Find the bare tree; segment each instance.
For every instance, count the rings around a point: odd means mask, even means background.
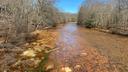
[[[85,22],[86,20],[92,18],[90,19],[94,21],[92,22],[96,25],[94,26],[99,28],[106,29],[107,29],[113,32],[123,34],[128,35],[128,26],[127,21],[128,23],[127,19],[128,20],[127,16],[128,16],[127,12],[128,10],[128,1],[126,0],[108,0],[105,2],[104,2],[101,0],[86,0],[86,2],[83,2],[82,6],[81,6],[78,18],[78,23],[81,24]]]

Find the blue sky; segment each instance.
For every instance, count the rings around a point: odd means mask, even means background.
[[[58,3],[57,1],[56,5],[59,9],[60,10],[64,11],[65,12],[73,13],[77,13],[81,4],[84,0],[58,0]]]

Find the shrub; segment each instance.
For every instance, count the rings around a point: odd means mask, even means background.
[[[94,22],[94,20],[90,19],[86,19],[88,20],[83,21],[84,26],[87,28],[91,28],[95,27]]]

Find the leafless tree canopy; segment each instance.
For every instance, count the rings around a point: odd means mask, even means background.
[[[128,14],[128,1],[126,0],[108,0],[105,2],[102,1],[104,0],[85,0],[87,1],[83,3],[81,7],[79,12],[78,23],[81,24],[83,23],[83,25],[85,21],[89,19],[93,20],[93,23],[96,25],[94,26],[100,28],[104,29],[107,29],[115,33],[123,34],[127,35],[128,33],[128,16],[127,18]]]
[[[21,33],[27,33],[35,30],[44,28],[45,27],[52,27],[57,25],[55,24],[59,24],[65,22],[76,20],[76,16],[75,18],[74,15],[60,12],[54,5],[54,3],[58,0],[0,0],[0,26],[1,26],[0,28],[5,28],[1,30],[4,31],[0,34],[3,35],[3,33],[6,33],[6,36],[12,35],[13,32],[13,35],[19,35]]]

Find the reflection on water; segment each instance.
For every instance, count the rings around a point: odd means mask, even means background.
[[[77,25],[75,23],[69,23],[69,24],[67,24],[60,30],[60,37],[59,37],[59,41],[64,43],[63,44],[66,44],[66,46],[70,45],[71,46],[72,45],[72,46],[75,46],[76,42],[78,42],[76,41],[76,38],[74,34],[77,33],[77,30],[78,28],[77,28]],[[60,43],[59,44],[60,45]],[[65,45],[64,45],[65,46]]]
[[[70,32],[74,32],[78,30],[76,29],[78,29],[76,24],[74,23],[69,23],[71,24],[66,24],[63,29],[64,30]]]
[[[122,70],[126,67],[126,70],[128,67],[127,68],[128,62],[128,44],[128,38],[126,37],[115,35],[110,34],[97,31],[91,29],[87,29],[80,27],[78,27],[76,23],[70,23],[66,24],[59,29],[57,29],[58,34],[59,32],[59,37],[57,42],[58,48],[58,50],[54,52],[52,57],[63,67],[75,67],[77,63],[83,67],[78,71],[77,69],[76,71],[74,70],[73,72],[84,72],[88,69],[85,67],[93,68],[93,67],[98,65],[99,67],[96,68],[102,68],[97,70],[109,69],[115,69],[109,63],[105,63],[102,65],[103,62],[108,62],[107,59],[108,56],[112,61],[117,61],[115,62],[120,63],[119,68],[123,69]],[[101,53],[106,56],[106,57],[102,56],[101,57]],[[106,67],[107,65],[107,69],[105,67],[104,69],[104,65]],[[103,71],[106,72],[111,72],[109,71]],[[101,71],[97,71],[95,72],[99,72]],[[110,67],[110,68],[108,67],[109,65]],[[89,67],[88,65],[89,62]],[[90,72],[92,71],[87,71]],[[111,71],[114,72],[116,71]],[[115,65],[114,67],[116,67]],[[58,72],[60,72],[59,70]]]

